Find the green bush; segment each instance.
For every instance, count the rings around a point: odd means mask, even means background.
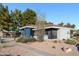
[[[16,42],[20,42],[25,43],[27,42],[27,39],[23,37],[20,37],[20,38],[16,40]]]
[[[36,39],[32,37],[28,38],[20,37],[22,38],[17,39],[17,42],[27,43],[28,42],[35,42],[36,40]]]
[[[73,45],[77,43],[75,39],[71,38],[67,40],[65,40],[67,41],[64,43],[69,44]]]
[[[31,37],[26,40],[29,42],[35,42],[37,40],[35,38]]]

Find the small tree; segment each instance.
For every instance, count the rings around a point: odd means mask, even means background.
[[[37,31],[37,38],[39,41],[43,41],[44,40],[44,36],[45,30],[44,31],[45,22],[43,17],[38,16],[37,19],[36,23]]]

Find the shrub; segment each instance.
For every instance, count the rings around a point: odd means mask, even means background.
[[[20,37],[21,38],[17,39],[17,42],[27,43],[28,42],[35,42],[36,40],[36,39],[32,37],[28,38]]]
[[[20,37],[20,38],[15,41],[18,42],[26,43],[27,41],[24,37]]]
[[[27,39],[27,42],[35,42],[37,40],[35,38],[31,37]]]
[[[67,40],[65,40],[67,41],[64,43],[69,44],[73,45],[77,43],[75,39],[71,38]]]

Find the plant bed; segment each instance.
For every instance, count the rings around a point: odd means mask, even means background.
[[[29,38],[25,37],[27,38],[21,37],[15,41],[18,42],[25,43],[29,42],[33,42],[38,41],[34,38],[32,37],[30,38]]]
[[[64,42],[67,44],[75,45],[77,42],[75,39],[71,38],[69,39],[68,39]]]

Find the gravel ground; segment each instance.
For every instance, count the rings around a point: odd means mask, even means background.
[[[37,55],[35,54],[30,51],[26,49],[23,49],[23,48],[19,46],[19,48],[16,42],[10,42],[8,43],[2,44],[7,46],[3,48],[0,48],[0,56],[6,56],[4,55],[9,56],[9,55],[16,56],[28,56]]]
[[[35,48],[42,51],[49,53],[53,55],[60,56],[79,56],[79,53],[74,45],[70,45],[63,43],[53,43],[52,41],[49,41],[45,42],[37,42],[29,44],[26,44],[27,47],[27,45],[33,48]],[[68,48],[68,47],[72,49],[72,52],[67,53],[61,50],[62,47],[67,48]],[[57,48],[52,48],[52,46],[55,46]]]
[[[2,48],[0,48],[0,55],[5,55],[10,56],[8,55],[17,56],[79,56],[79,53],[74,45],[70,45],[63,43],[54,43],[51,41],[47,41],[43,42],[38,42],[28,43],[26,44],[13,42],[7,43],[12,45],[13,43],[13,46]],[[65,52],[61,50],[62,47],[66,47],[64,48],[68,47],[72,49],[72,52],[68,53]],[[52,48],[52,46],[55,46],[57,48]]]

